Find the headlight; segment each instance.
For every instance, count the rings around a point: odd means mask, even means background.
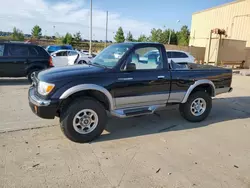
[[[55,85],[50,83],[45,83],[47,82],[40,81],[38,85],[38,93],[42,95],[48,95],[53,89]]]

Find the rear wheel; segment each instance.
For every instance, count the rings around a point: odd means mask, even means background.
[[[81,60],[76,64],[86,64],[87,62],[83,60]]]
[[[66,137],[75,142],[83,143],[91,141],[101,135],[106,125],[107,117],[106,111],[102,104],[95,100],[91,98],[79,98],[81,99],[77,99],[71,103],[68,107],[64,107],[61,114],[60,121],[61,128]]]
[[[187,120],[191,122],[199,122],[205,119],[206,119],[210,112],[212,107],[212,100],[208,93],[204,91],[198,91],[196,92],[191,94],[188,99],[186,103],[182,104],[180,104],[179,109],[182,116]]]

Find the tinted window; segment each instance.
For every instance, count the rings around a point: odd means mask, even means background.
[[[39,53],[38,52],[35,47],[30,47],[29,50],[30,53],[28,54],[31,56],[38,56]]]
[[[172,58],[187,58],[188,57],[185,53],[179,52],[172,52]]]
[[[167,52],[167,56],[168,58],[172,58],[171,52]]]
[[[68,56],[74,56],[79,54],[75,51],[69,51]]]
[[[20,45],[9,45],[8,52],[8,56],[15,56],[24,57],[29,55],[29,51],[28,46]]]
[[[4,52],[4,47],[6,47],[2,44],[0,44],[0,56],[3,56]]]
[[[39,55],[46,56],[46,57],[49,56],[49,55],[45,49],[41,47],[37,46],[34,48],[38,51]]]
[[[144,48],[139,48],[135,50],[135,51],[131,53],[126,64],[131,63],[135,64],[136,68],[136,70],[144,70],[148,69],[152,70],[157,69],[161,69],[163,66],[162,57],[161,59],[161,54],[160,50],[155,47],[142,47]]]
[[[67,56],[67,51],[62,51],[64,52],[60,52],[56,53],[56,56]]]

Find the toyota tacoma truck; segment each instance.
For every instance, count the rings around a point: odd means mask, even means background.
[[[193,122],[199,122],[205,119],[209,114],[212,107],[212,98],[219,94],[232,91],[231,85],[232,79],[232,70],[213,66],[193,64],[179,65],[173,62],[169,63],[164,45],[157,43],[122,43],[118,44],[114,44],[106,48],[101,52],[88,64],[78,65],[68,67],[52,68],[36,73],[33,78],[33,82],[28,94],[30,109],[41,118],[52,119],[59,116],[61,129],[67,138],[75,142],[88,142],[96,138],[102,133],[106,126],[108,114],[121,118],[153,114],[155,111],[171,105],[179,104],[179,110],[181,115],[187,120]],[[152,51],[158,53],[148,53]]]

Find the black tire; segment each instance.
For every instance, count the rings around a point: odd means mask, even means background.
[[[40,69],[31,69],[30,71],[29,69],[27,76],[29,83],[32,83],[32,77],[35,72],[40,71]]]
[[[97,101],[91,98],[79,98],[75,100],[70,104],[62,109],[60,120],[60,123],[61,129],[65,136],[69,139],[74,142],[82,143],[89,142],[100,136],[103,131],[105,128],[107,120],[107,116],[106,111],[103,105]],[[88,133],[82,134],[76,131],[73,125],[73,121],[76,114],[85,109],[89,109],[92,110],[96,113],[98,117],[98,121],[97,125],[92,132]]]
[[[212,106],[212,99],[209,95],[209,94],[204,91],[198,91],[196,92],[191,94],[188,99],[187,102],[179,105],[179,110],[181,115],[187,120],[191,122],[198,122],[202,121],[207,118],[211,110]],[[191,110],[191,106],[194,101],[199,98],[204,99],[206,103],[206,107],[204,112],[200,115],[195,116],[192,112]]]
[[[83,60],[81,60],[76,64],[86,64],[87,62]]]

